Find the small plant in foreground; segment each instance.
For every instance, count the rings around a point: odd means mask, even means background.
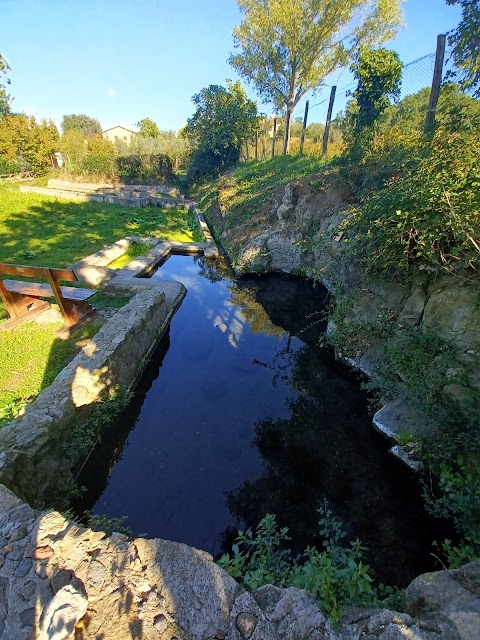
[[[365,548],[358,539],[345,546],[342,542],[346,535],[339,520],[334,516],[325,501],[324,507],[318,508],[320,533],[324,538],[322,551],[310,546],[303,553],[293,558],[291,550],[285,548],[285,543],[290,539],[287,528],[279,529],[274,515],[268,514],[262,519],[257,527],[255,535],[250,528],[245,532],[240,532],[232,548],[233,556],[224,554],[218,563],[233,577],[239,580],[242,585],[248,589],[255,589],[266,584],[273,584],[280,587],[293,586],[304,589],[317,600],[325,611],[330,614],[334,622],[339,622],[345,605],[364,605],[377,603],[380,596],[390,596],[393,592],[393,588],[385,587],[381,593],[375,590],[372,584],[372,579],[368,574],[369,566],[363,563],[362,558]]]
[[[126,524],[127,516],[117,517],[112,517],[102,514],[93,514],[89,512],[87,513],[88,521],[88,527],[95,531],[105,532],[109,536],[114,532],[123,534],[132,540],[133,534],[130,528]]]

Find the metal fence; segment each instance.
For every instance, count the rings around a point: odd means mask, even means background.
[[[402,72],[400,100],[417,93],[421,90],[426,88],[430,89],[431,102],[429,106],[433,123],[436,102],[442,81],[454,82],[456,73],[448,51],[444,53],[438,48],[445,47],[445,36],[439,36],[437,43],[437,52],[430,53],[403,65]],[[304,153],[312,155],[322,155],[326,153],[335,153],[338,149],[339,140],[341,136],[340,131],[336,129],[335,118],[342,112],[356,87],[358,82],[350,82],[343,84],[338,83],[336,86],[332,117],[332,125],[326,135],[325,140],[306,137],[305,142]],[[283,145],[283,117],[277,117],[277,130],[274,137],[271,125],[264,127],[255,140],[248,140],[242,152],[242,160],[263,159],[282,154]],[[316,98],[308,100],[308,115],[307,126],[313,123],[319,123],[324,126],[327,121],[332,86],[323,86]],[[292,123],[298,122],[304,119],[307,100],[306,97],[299,102],[292,116]],[[294,155],[300,153],[300,135],[291,135],[289,154]],[[433,95],[432,87],[437,83],[437,96]],[[432,95],[434,104],[432,110]]]

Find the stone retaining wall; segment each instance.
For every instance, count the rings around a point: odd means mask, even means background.
[[[72,200],[82,202],[93,202],[106,203],[138,208],[151,205],[169,209],[169,208],[180,209],[188,209],[193,203],[182,198],[174,198],[162,195],[149,195],[144,193],[131,191],[125,192],[109,193],[99,192],[95,193],[81,192],[76,192],[72,190],[54,189],[46,187],[24,186],[20,186],[20,191],[24,193],[34,193],[58,198],[68,200]]]
[[[480,640],[480,562],[472,563],[456,571],[443,571],[418,576],[406,590],[407,614],[372,608],[347,610],[341,624],[335,628],[316,602],[304,591],[292,587],[283,589],[268,585],[248,593],[214,562],[209,554],[183,544],[157,539],[137,539],[131,542],[123,535],[114,532],[111,536],[79,526],[55,512],[39,513],[25,504],[0,484],[0,640],[149,640]]]
[[[0,430],[0,482],[4,483],[23,499],[35,506],[44,505],[49,493],[64,482],[68,483],[71,479],[69,464],[65,457],[65,446],[80,412],[84,420],[94,403],[106,388],[118,386],[126,390],[133,387],[152,350],[160,339],[170,320],[186,293],[185,287],[179,282],[153,282],[133,279],[122,283],[122,288],[132,291],[136,294],[128,304],[117,311],[111,319],[107,321],[97,334],[83,346],[81,352],[61,372],[50,387],[44,389],[34,401],[26,407],[23,414]]]

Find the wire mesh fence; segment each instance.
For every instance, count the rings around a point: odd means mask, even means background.
[[[324,130],[329,105],[331,86],[324,86],[314,98],[309,100],[308,118],[303,151],[306,155],[321,155],[324,151],[322,143]],[[399,100],[424,90],[431,90],[435,69],[436,53],[432,52],[408,63],[403,65]],[[254,140],[249,140],[242,151],[242,160],[263,159],[283,153],[284,118],[278,115],[276,131],[274,137],[272,123],[266,124],[257,136],[257,145]],[[337,85],[333,112],[334,116],[328,134],[327,157],[338,153],[342,146],[342,135],[338,120],[352,96],[358,83],[350,81]],[[291,156],[299,153],[302,126],[307,99],[303,98],[297,105],[292,116],[292,125],[289,149]],[[442,82],[457,82],[460,74],[455,68],[448,50],[445,55],[441,76]]]

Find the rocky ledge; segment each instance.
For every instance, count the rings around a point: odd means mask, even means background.
[[[0,484],[0,640],[68,640],[437,640],[478,640],[480,636],[480,562],[470,564],[457,571],[445,571],[419,576],[407,589],[407,614],[378,609],[353,609],[347,612],[340,627],[335,628],[307,592],[294,588],[281,589],[268,585],[250,593],[244,591],[207,553],[178,543],[157,539],[137,539],[130,542],[126,536],[116,533],[111,536],[82,527],[56,512],[38,512],[27,505]]]

